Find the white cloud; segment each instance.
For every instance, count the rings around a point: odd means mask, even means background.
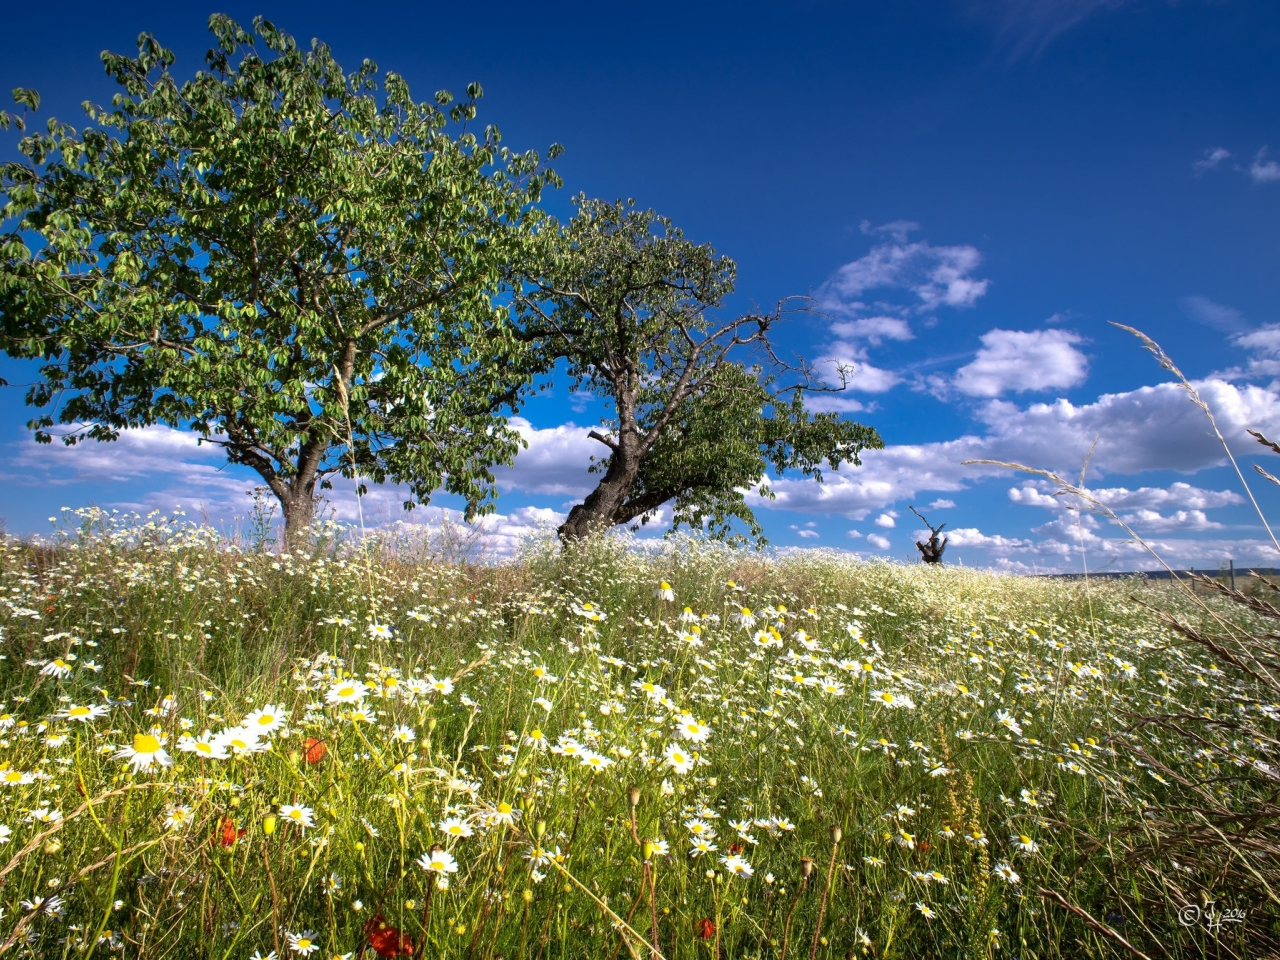
[[[1143,509],[1118,516],[1138,533],[1171,531],[1190,532],[1224,528],[1223,524],[1209,520],[1203,510],[1180,510],[1170,515],[1164,515],[1150,508]]]
[[[927,505],[927,509],[937,510],[942,509],[948,509],[955,508],[956,504],[954,500],[945,498],[941,498],[931,502]]]
[[[588,436],[590,428],[577,426],[571,423],[549,428],[537,428],[524,418],[514,416],[510,422],[528,444],[528,448],[519,452],[514,466],[495,468],[494,473],[500,490],[542,495],[564,496],[576,499],[583,497],[596,487],[597,479],[587,471],[592,458],[607,455],[608,451],[604,445]]]
[[[1192,164],[1197,176],[1201,176],[1206,172],[1215,168],[1232,156],[1231,152],[1221,147],[1204,150],[1204,157]]]
[[[848,537],[856,539],[865,536],[861,532],[855,529],[852,529],[847,532]]]
[[[883,528],[895,528],[895,518],[896,514],[892,515],[889,513],[883,513],[874,520],[876,526]]]
[[[1235,346],[1251,351],[1252,355],[1243,366],[1238,365],[1221,371],[1216,371],[1211,375],[1227,380],[1254,380],[1275,378],[1280,377],[1280,324],[1268,324],[1233,337],[1232,342]]]
[[[1244,497],[1232,490],[1209,490],[1178,481],[1164,487],[1142,487],[1134,489],[1123,487],[1089,488],[1089,494],[1116,512],[1139,509],[1186,509],[1201,510],[1245,503]],[[1047,481],[1028,481],[1020,487],[1009,489],[1009,498],[1016,503],[1061,510],[1067,505],[1063,498],[1046,495],[1051,488]]]
[[[772,502],[749,498],[755,505],[802,512],[840,514],[859,521],[904,499],[915,498],[920,491],[957,492],[984,477],[1010,474],[1001,468],[961,465],[961,461],[976,459],[1015,461],[1073,477],[1097,438],[1090,469],[1092,477],[1157,470],[1191,473],[1219,464],[1226,458],[1202,413],[1178,384],[1164,383],[1123,393],[1103,395],[1092,403],[1077,405],[1063,399],[1022,408],[1010,407],[1005,416],[989,422],[986,433],[935,443],[897,445],[862,452],[863,467],[824,473],[823,484],[792,478],[773,479],[769,484],[778,498]],[[1237,455],[1257,453],[1259,445],[1244,432],[1249,427],[1268,433],[1280,432],[1280,393],[1267,387],[1235,385],[1219,380],[1197,381],[1197,388],[1216,415],[1219,427]],[[1181,508],[1205,509],[1188,501]]]
[[[877,534],[869,534],[866,539],[869,545],[876,549],[883,551],[888,551],[891,547],[891,543],[887,537]]]
[[[838,313],[866,310],[860,298],[869,291],[890,289],[908,291],[914,298],[913,312],[930,312],[942,306],[971,307],[988,290],[989,280],[973,278],[972,273],[980,265],[982,257],[977,248],[967,245],[934,247],[926,241],[909,243],[897,240],[875,246],[867,255],[838,269],[820,290],[819,297],[824,307]]]
[[[847,341],[865,340],[876,347],[886,340],[907,341],[913,339],[914,335],[906,321],[897,317],[880,315],[841,321],[834,323],[831,329],[839,339]]]
[[[957,371],[953,383],[960,392],[974,397],[996,397],[1008,391],[1024,392],[1075,386],[1084,381],[1087,375],[1087,357],[1074,347],[1082,341],[1079,335],[1067,330],[1055,329],[1032,331],[1017,331],[994,329],[981,336],[982,346],[974,360]]]
[[[1249,168],[1249,174],[1255,184],[1260,184],[1280,181],[1280,164],[1273,160],[1265,160],[1268,149],[1265,145],[1257,153]]]
[[[1031,540],[984,534],[976,527],[963,527],[943,532],[948,540],[948,549],[953,550],[957,548],[978,548],[1002,553],[1027,550],[1034,548],[1036,542]],[[932,532],[923,529],[915,532],[914,537],[918,540],[927,541]]]

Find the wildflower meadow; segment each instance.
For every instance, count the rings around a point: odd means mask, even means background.
[[[1146,709],[1202,717],[1277,716],[1248,677],[1232,672],[1153,615],[1152,607],[1204,616],[1167,587],[998,576],[956,568],[896,565],[812,552],[770,557],[687,539],[643,550],[617,536],[561,552],[547,539],[506,564],[445,563],[402,530],[359,538],[336,531],[290,554],[240,548],[180,517],[132,517],[92,510],[68,513],[58,535],[38,541],[5,540],[0,555],[0,906],[0,954],[36,957],[604,957],[1030,957],[1249,953],[1278,932],[1265,878],[1251,899],[1186,865],[1159,866],[1138,856],[1153,819],[1174,817],[1191,779],[1246,809],[1234,770],[1273,763],[1273,740],[1206,736],[1199,745],[1132,722]]]

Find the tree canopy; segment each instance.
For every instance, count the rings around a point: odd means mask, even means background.
[[[564,362],[574,387],[604,399],[611,411],[591,434],[608,451],[591,467],[601,477],[594,491],[572,509],[559,534],[570,541],[608,527],[644,519],[663,504],[672,503],[674,523],[736,540],[735,519],[758,541],[762,533],[744,494],[750,488],[772,496],[763,479],[771,467],[778,476],[791,469],[820,481],[823,469],[858,463],[861,449],[883,446],[875,430],[829,413],[812,413],[804,407],[805,392],[825,388],[802,361],[783,361],[770,343],[770,332],[788,311],[786,302],[771,312],[719,319],[717,313],[735,283],[734,261],[688,240],[669,220],[625,202],[610,203],[578,197],[578,213],[558,234],[544,233],[541,240],[553,247],[537,286],[519,298],[529,324],[548,355]]]
[[[512,462],[521,442],[506,420],[541,359],[515,332],[506,305],[538,237],[540,191],[558,180],[535,152],[516,154],[501,146],[497,128],[468,129],[483,91],[474,83],[461,103],[442,90],[431,102],[415,102],[404,79],[367,60],[347,75],[317,40],[306,51],[268,21],[256,19],[250,33],[224,15],[213,16],[207,68],[180,85],[170,71],[175,57],[148,34],[140,36],[135,57],[103,53],[106,70],[120,87],[110,109],[85,104],[91,124],[82,130],[52,120],[19,142],[25,160],[0,168],[0,188],[7,198],[0,231],[0,350],[40,362],[40,378],[27,400],[43,412],[30,424],[45,443],[61,424],[63,442],[116,439],[122,429],[157,424],[192,430],[225,450],[228,460],[255,469],[282,503],[288,540],[311,520],[315,495],[336,474],[406,484],[420,503],[440,487],[465,498],[471,512],[490,509],[494,464]],[[18,90],[23,115],[0,114],[0,125],[22,128],[39,103],[34,91]]]

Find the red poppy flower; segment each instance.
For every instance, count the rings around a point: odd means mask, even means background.
[[[931,844],[927,841],[920,841],[917,845],[918,849],[922,852],[928,852],[931,848]]]
[[[412,957],[415,949],[412,940],[397,928],[387,923],[381,914],[377,914],[366,923],[364,931],[369,943],[380,958]]]
[[[220,845],[225,848],[233,847],[237,841],[245,835],[246,829],[237,829],[235,824],[231,817],[225,817],[222,822],[221,827],[221,835],[219,839]]]
[[[702,940],[708,940],[714,937],[716,928],[714,923],[711,919],[703,917],[694,923],[695,935]]]
[[[314,738],[307,738],[304,743],[305,753],[305,760],[307,764],[312,765],[319,763],[324,759],[328,751],[327,745],[324,741]]]
[[[744,842],[738,841],[734,841],[729,844],[728,850],[730,855],[739,855],[744,851],[745,847]]]

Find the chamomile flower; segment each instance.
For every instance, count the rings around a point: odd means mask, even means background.
[[[695,743],[705,743],[711,735],[711,726],[700,721],[688,714],[683,714],[676,720],[676,732],[678,736]]]
[[[350,679],[335,683],[326,694],[326,702],[332,705],[349,704],[356,704],[363,700],[370,688],[361,681]]]
[[[116,759],[125,759],[136,773],[148,770],[155,764],[165,768],[174,762],[164,747],[166,738],[155,733],[141,733],[135,735],[131,744],[121,748],[115,755]]]
[[[424,871],[441,875],[456,873],[458,869],[458,864],[455,858],[448,852],[442,849],[436,849],[422,855],[416,862]]]
[[[1040,849],[1040,845],[1032,838],[1026,835],[1012,835],[1011,840],[1019,852],[1025,854],[1035,854]]]
[[[438,828],[447,836],[453,839],[463,839],[471,837],[474,833],[474,830],[470,824],[458,817],[450,817],[442,821],[438,824]]]
[[[655,598],[670,602],[676,600],[672,586],[667,581],[662,581],[653,593]]]
[[[454,689],[454,683],[452,679],[448,678],[437,678],[430,674],[428,674],[426,683],[432,692],[442,696],[446,696],[452,693]]]
[[[720,861],[728,873],[738,877],[747,878],[751,877],[754,871],[750,863],[738,855],[733,855],[725,857],[721,857]]]
[[[693,768],[695,762],[693,756],[677,744],[671,743],[665,749],[663,754],[665,761],[676,773],[683,774],[690,772]]]
[[[1011,884],[1018,884],[1021,878],[1014,870],[1007,861],[1001,861],[992,868],[991,874]]]
[[[245,729],[257,731],[260,736],[271,734],[283,726],[287,718],[286,712],[279,706],[275,704],[269,704],[252,712],[245,717],[241,724]]]
[[[893,709],[913,709],[915,705],[912,699],[907,695],[887,690],[876,690],[870,694],[871,701],[875,704]]]
[[[306,930],[299,933],[287,932],[286,937],[289,947],[292,952],[301,956],[307,956],[319,950],[319,945],[316,941],[316,935],[314,931]]]
[[[395,631],[393,627],[387,624],[377,623],[372,623],[367,627],[366,632],[371,639],[380,640],[391,639],[394,635]]]
[[[97,719],[109,713],[109,708],[101,704],[83,705],[73,705],[55,713],[58,718],[84,723]]]
[[[284,804],[279,807],[279,814],[286,823],[291,823],[304,830],[315,826],[314,819],[314,810],[307,806],[291,804]]]

